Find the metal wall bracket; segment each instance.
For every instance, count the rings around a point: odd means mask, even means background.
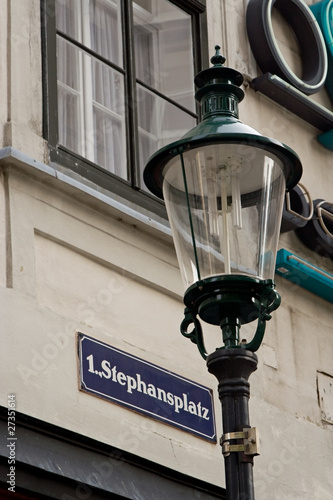
[[[246,455],[250,456],[254,456],[259,455],[259,434],[257,428],[253,427],[251,428],[245,428],[240,432],[232,432],[223,434],[221,438],[220,443],[222,447],[222,452],[225,457],[229,456],[231,452],[242,452]],[[229,443],[234,440],[243,440],[243,444],[231,444]]]

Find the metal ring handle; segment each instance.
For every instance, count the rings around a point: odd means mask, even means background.
[[[302,220],[307,221],[311,220],[314,211],[313,202],[310,194],[308,190],[303,184],[299,183],[297,185],[303,190],[305,195],[307,195],[309,207],[310,207],[310,211],[308,216],[306,217],[296,212],[291,209],[290,196],[290,192],[286,192],[286,208],[287,212],[288,212]]]

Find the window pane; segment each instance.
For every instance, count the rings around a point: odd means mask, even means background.
[[[81,99],[81,94],[79,70],[79,50],[71,44],[58,37],[57,42],[58,76],[58,110],[59,140],[60,144],[81,155],[83,154],[81,137],[82,127],[82,119],[80,99]]]
[[[149,2],[141,0],[133,1],[134,21],[135,53],[137,78],[192,111],[195,109],[194,96],[194,75],[193,62],[191,16],[167,0],[153,0]]]
[[[109,114],[98,108],[94,108],[94,127],[95,131],[94,144],[94,154],[95,162],[120,177],[126,179],[126,162],[125,151],[122,134],[122,123],[114,119]]]
[[[57,58],[58,62],[58,109],[59,143],[67,148],[93,162],[127,180],[126,157],[126,147],[124,97],[124,78],[122,74],[91,56],[75,46],[59,37]]]
[[[181,138],[185,133],[196,125],[196,119],[169,102],[143,87],[138,85],[137,91],[138,109],[139,141],[140,166],[141,176],[141,187],[145,189],[142,179],[142,173],[145,165],[150,156],[160,148],[168,144]]]
[[[90,0],[90,27],[91,49],[117,65],[123,67],[122,51],[122,37],[120,7],[119,1],[116,1]]]
[[[57,28],[102,56],[121,67],[123,66],[123,59],[120,1],[118,0],[56,0],[56,20]]]
[[[94,154],[94,162],[106,169],[125,179],[127,178],[126,161],[125,111],[124,104],[124,79],[123,75],[97,60],[93,60],[93,126]]]
[[[81,39],[80,30],[80,21],[79,14],[80,14],[76,0],[56,0],[55,6],[56,8],[56,23],[57,29],[61,30],[66,34],[77,40]]]

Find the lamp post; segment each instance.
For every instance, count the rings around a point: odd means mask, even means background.
[[[194,80],[198,90],[195,97],[201,105],[202,121],[179,140],[157,151],[149,160],[144,172],[145,183],[152,193],[165,200],[180,269],[186,288],[184,297],[185,315],[181,325],[181,333],[197,345],[200,353],[206,361],[209,372],[216,376],[222,408],[223,432],[221,442],[225,463],[227,500],[254,500],[253,473],[253,458],[258,452],[258,440],[255,429],[250,427],[248,404],[249,396],[249,376],[257,367],[256,351],[261,345],[267,320],[280,303],[280,298],[274,287],[275,261],[285,192],[296,185],[302,175],[302,166],[296,153],[279,141],[264,137],[238,119],[238,103],[245,97],[241,87],[244,78],[238,71],[224,66],[225,58],[219,54],[220,46],[215,46],[216,53],[211,60],[213,66],[199,73]],[[223,344],[208,356],[204,343],[202,328],[199,320],[221,327]],[[240,325],[257,321],[255,334],[249,342],[240,338]]]

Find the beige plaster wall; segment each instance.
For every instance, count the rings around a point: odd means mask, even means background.
[[[219,447],[189,434],[81,392],[78,388],[77,345],[76,332],[79,331],[214,389],[215,385],[197,352],[179,333],[179,324],[183,316],[182,287],[171,239],[161,239],[158,234],[150,235],[146,228],[127,223],[119,213],[101,211],[99,204],[87,197],[85,205],[75,201],[71,196],[59,193],[60,181],[51,186],[10,167],[7,171],[10,206],[12,288],[0,288],[1,303],[7,305],[3,329],[7,348],[1,352],[0,375],[6,382],[6,391],[1,393],[1,404],[6,405],[7,391],[17,393],[17,410],[123,449],[211,482],[219,482],[222,475],[222,462]],[[201,467],[203,458],[208,469]]]
[[[221,434],[221,413],[216,392],[215,379],[207,373],[205,366],[194,345],[180,335],[179,324],[183,316],[182,285],[170,236],[147,218],[139,220],[111,206],[107,199],[64,181],[48,164],[46,147],[42,135],[42,101],[39,2],[35,0],[1,0],[2,11],[0,56],[2,67],[8,67],[8,72],[0,71],[0,81],[5,97],[0,103],[1,147],[12,146],[32,160],[0,159],[0,289],[3,318],[1,329],[5,345],[0,354],[0,378],[6,382],[0,397],[0,404],[7,405],[7,392],[17,393],[17,410],[124,449],[215,484],[224,485],[223,462],[220,447],[163,424],[78,391],[76,332],[80,331],[214,389],[218,436]],[[318,399],[317,380],[318,372],[333,375],[332,306],[327,302],[277,277],[277,287],[282,296],[282,305],[268,324],[264,344],[259,352],[259,369],[252,377],[251,421],[260,430],[262,454],[255,459],[256,500],[297,499],[330,500],[333,485],[330,471],[333,464],[333,425],[323,421]],[[304,166],[303,182],[308,188],[313,198],[332,200],[333,179],[332,154],[317,144],[315,129],[254,91],[245,83],[246,97],[240,108],[241,119],[261,132],[284,142],[298,152]],[[247,80],[259,74],[247,40],[245,22],[246,1],[226,0],[207,0],[210,47],[220,42],[228,64],[243,72]],[[280,246],[333,273],[332,261],[321,259],[299,242],[293,233],[281,235]],[[210,327],[208,344],[212,350],[220,341],[220,334]],[[327,104],[325,92],[316,98]],[[250,326],[243,330],[249,338],[252,331]],[[292,61],[299,62],[294,52]]]
[[[0,106],[1,132],[0,136],[3,146],[12,146],[38,160],[43,161],[47,155],[42,133],[42,76],[40,2],[36,0],[17,0],[11,1],[1,0],[0,4],[2,13],[1,20],[2,29],[1,34],[2,41],[0,54],[1,62],[1,68],[6,68],[6,71],[1,71],[1,87],[4,91]]]

